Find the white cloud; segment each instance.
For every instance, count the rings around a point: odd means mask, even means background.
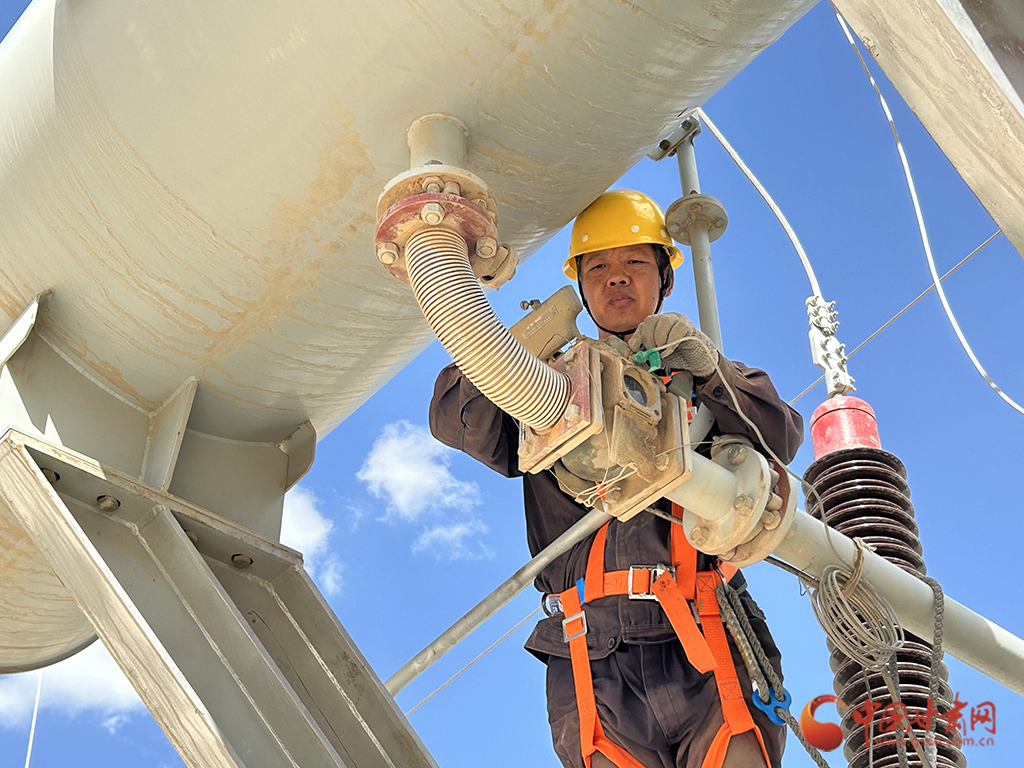
[[[476,559],[493,556],[493,552],[480,541],[477,541],[478,552],[467,545],[467,540],[477,534],[487,534],[488,528],[476,518],[468,521],[437,525],[427,529],[417,537],[412,546],[413,553],[429,552],[439,559]]]
[[[74,715],[93,710],[98,711],[104,718],[103,725],[112,731],[124,724],[131,715],[143,709],[143,704],[127,679],[100,642],[95,642],[85,650],[66,660],[44,669],[40,703],[40,709],[54,710],[65,714]],[[31,718],[40,672],[30,672],[0,677],[0,725],[10,727],[27,723]]]
[[[346,508],[347,513],[346,520],[349,530],[352,534],[359,529],[367,515],[367,510],[361,505],[348,501]]]
[[[312,492],[300,486],[295,486],[285,495],[281,534],[282,543],[303,553],[305,569],[327,596],[335,596],[341,590],[343,565],[329,549],[329,541],[334,525],[320,510],[321,500]]]
[[[317,568],[317,582],[323,592],[329,596],[334,596],[340,593],[343,582],[342,571],[345,566],[336,558],[331,556]]]
[[[433,438],[425,427],[414,425],[405,420],[385,425],[356,476],[366,484],[370,494],[385,501],[387,508],[382,520],[389,522],[426,523],[426,527],[411,545],[413,553],[428,552],[439,560],[490,557],[494,554],[482,541],[470,542],[473,538],[487,533],[488,529],[474,514],[473,509],[480,501],[479,489],[475,483],[459,480],[451,472],[449,467],[453,451]]]
[[[386,500],[388,507],[388,518],[394,516],[407,521],[416,521],[427,512],[449,509],[467,512],[479,502],[479,491],[475,483],[457,480],[448,469],[453,451],[433,438],[425,427],[413,425],[405,420],[385,426],[356,476],[367,485],[372,496]]]
[[[102,722],[102,726],[112,735],[116,734],[119,729],[130,720],[129,716],[122,714],[117,714],[108,718]]]

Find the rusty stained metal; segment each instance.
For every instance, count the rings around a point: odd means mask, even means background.
[[[471,266],[479,278],[493,263],[494,252],[486,260],[477,253],[478,242],[485,237],[495,244],[498,234],[494,219],[481,207],[470,200],[456,194],[436,193],[422,193],[398,201],[390,206],[383,215],[377,227],[375,238],[381,263],[390,274],[405,283],[409,283],[404,247],[413,234],[430,226],[439,226],[450,229],[462,235],[467,244]],[[385,243],[397,246],[396,258],[391,260],[382,259],[380,249]]]

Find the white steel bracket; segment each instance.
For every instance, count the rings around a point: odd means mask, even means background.
[[[72,596],[189,767],[261,767],[436,768],[435,762],[303,569],[301,555],[247,529],[74,452],[12,429],[0,437],[0,515],[22,525]]]

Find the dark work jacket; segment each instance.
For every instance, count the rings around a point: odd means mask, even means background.
[[[533,557],[590,511],[562,492],[552,471],[524,475],[518,468],[518,424],[484,396],[453,364],[440,371],[430,409],[430,428],[436,439],[473,457],[507,477],[523,477],[528,546]],[[786,463],[792,460],[803,438],[803,417],[781,400],[765,372],[722,358],[719,366],[736,394],[742,410],[758,427],[771,449]],[[624,596],[607,597],[586,606],[588,628],[587,640],[591,658],[604,658],[622,642],[643,643],[664,642],[676,635],[657,601],[631,600]],[[631,565],[651,565],[670,562],[669,543],[671,523],[654,515],[642,513],[625,522],[611,521],[606,539],[605,567],[608,571],[628,569]],[[754,434],[734,410],[729,394],[717,373],[695,384],[695,401],[710,407],[716,421],[711,434],[742,434],[759,444]],[[553,561],[534,582],[539,591],[550,594],[560,593],[584,576],[593,535]],[[544,661],[548,655],[569,657],[568,645],[564,641],[560,617],[541,619],[525,646]],[[753,601],[747,598],[749,612],[760,614]]]

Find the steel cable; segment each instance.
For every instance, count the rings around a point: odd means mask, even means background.
[[[43,671],[40,669],[31,723],[25,764],[25,768],[29,768],[31,758],[39,708],[43,675]]]
[[[848,360],[876,337],[923,298],[935,289],[936,285],[932,284],[863,341],[846,356]],[[940,277],[940,282],[946,279],[978,253],[1002,232],[1001,228],[994,233],[962,259],[953,267]],[[787,403],[792,405],[806,394],[825,378],[823,374],[796,396]]]
[[[730,157],[762,197],[779,221],[794,247],[807,275],[813,293],[816,297],[821,297],[820,287],[808,257],[794,230],[780,208],[756,176],[743,161],[736,151],[713,122],[702,109],[698,108],[695,112],[701,121],[705,123]]]
[[[998,396],[1020,413],[1024,415],[1024,408],[1003,392],[987,373],[976,356],[962,331],[945,295],[937,272],[916,189],[905,152],[890,110],[859,49],[846,22],[834,4],[830,3],[838,21],[873,88],[878,97],[892,132],[908,186],[930,274],[944,311],[960,343],[976,369]]]
[[[520,627],[534,616],[541,609],[538,607],[512,627],[483,651],[448,679],[406,713],[405,713],[406,718],[413,713],[481,659]]]

